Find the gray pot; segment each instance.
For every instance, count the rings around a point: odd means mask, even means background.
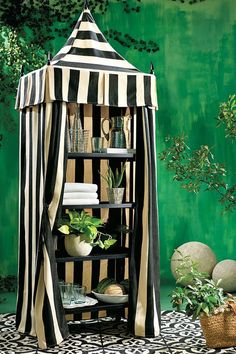
[[[123,199],[124,192],[124,188],[107,188],[107,192],[108,198],[109,203],[114,204],[121,204]]]

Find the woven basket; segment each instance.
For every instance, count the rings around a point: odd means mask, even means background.
[[[207,316],[205,314],[200,317],[200,321],[202,329],[206,342],[207,347],[212,348],[222,348],[236,346],[236,314],[232,311],[228,311],[230,312],[226,312],[220,313],[215,315]]]

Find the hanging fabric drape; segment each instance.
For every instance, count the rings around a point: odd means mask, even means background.
[[[136,190],[135,237],[132,244],[130,267],[130,280],[129,319],[129,326],[133,333],[138,336],[157,336],[160,332],[160,304],[159,281],[159,253],[156,251],[159,250],[157,220],[156,179],[155,138],[155,115],[153,110],[145,108],[138,110],[137,125],[137,146],[136,151],[138,158],[136,164]]]
[[[64,316],[59,291],[54,251],[51,231],[53,227],[60,199],[63,182],[64,149],[66,112],[66,104],[55,102],[50,104],[41,104],[21,111],[20,118],[20,197],[19,269],[17,310],[16,323],[18,330],[23,333],[28,333],[39,338],[39,344],[43,348],[61,341],[68,335],[68,329]]]
[[[61,194],[64,182],[65,139],[67,104],[72,103],[97,106],[122,107],[137,107],[136,135],[138,156],[136,172],[136,187],[135,230],[130,263],[130,275],[131,289],[129,305],[129,327],[136,336],[155,336],[159,334],[160,321],[159,292],[159,256],[156,191],[155,148],[155,111],[157,107],[156,86],[156,79],[154,75],[142,73],[117,53],[109,44],[97,26],[89,10],[84,9],[71,35],[65,45],[53,59],[49,65],[21,77],[16,100],[16,108],[20,110],[20,197],[19,220],[19,277],[16,325],[20,332],[37,336],[41,348],[60,343],[69,333],[59,292],[52,233],[57,211],[61,203]]]

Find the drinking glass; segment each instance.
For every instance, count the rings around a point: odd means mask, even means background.
[[[101,152],[103,148],[104,138],[102,137],[93,137],[91,138],[92,152]]]
[[[59,283],[61,296],[63,305],[69,305],[71,304],[72,294],[72,288],[71,283],[65,283],[61,282]]]
[[[86,299],[86,288],[87,287],[76,284],[73,284],[72,287],[72,293],[73,299],[75,304],[80,304],[85,303]]]

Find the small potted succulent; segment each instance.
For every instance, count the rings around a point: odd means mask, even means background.
[[[199,318],[202,330],[206,340],[206,345],[211,348],[220,348],[234,346],[236,345],[236,300],[231,294],[224,294],[223,288],[219,287],[220,280],[216,283],[211,279],[209,279],[207,273],[199,272],[197,269],[197,265],[192,262],[189,256],[184,256],[177,269],[178,276],[177,283],[184,283],[190,285],[178,286],[171,292],[171,302],[174,309],[181,310],[185,310],[187,316],[191,316],[193,321]],[[186,274],[186,264],[190,265],[189,272]]]
[[[124,191],[124,187],[120,187],[124,176],[124,174],[126,167],[126,163],[121,163],[121,166],[120,171],[117,167],[113,173],[112,167],[108,166],[107,173],[104,175],[99,172],[102,178],[106,181],[107,185],[107,191],[108,199],[109,203],[114,204],[121,204],[123,199]]]
[[[73,211],[69,211],[65,218],[64,218],[59,222],[60,226],[58,229],[61,233],[65,234],[65,248],[68,254],[72,256],[85,256],[89,255],[93,247],[98,246],[103,249],[107,249],[115,243],[116,241],[110,234],[104,233],[97,229],[103,226],[103,221],[99,218],[94,217],[84,211],[79,212],[75,210],[71,210]]]

